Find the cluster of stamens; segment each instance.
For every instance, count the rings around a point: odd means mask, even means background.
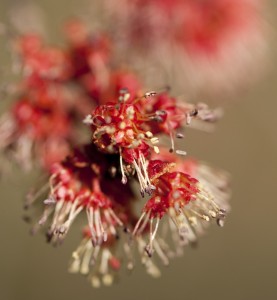
[[[176,99],[171,97],[165,93],[159,95],[155,92],[149,92],[136,99],[130,97],[128,90],[121,90],[117,103],[109,103],[101,105],[95,108],[93,112],[85,118],[84,123],[90,125],[93,133],[92,140],[99,149],[101,151],[112,154],[115,153],[120,153],[120,165],[122,176],[122,183],[126,184],[128,175],[130,171],[135,170],[140,184],[142,197],[146,193],[150,195],[155,188],[150,181],[147,170],[151,149],[158,154],[159,150],[158,144],[159,140],[158,134],[165,133],[171,137],[171,145],[170,152],[175,151],[173,136],[175,130],[181,127],[184,123],[189,125],[193,117],[197,117],[205,121],[210,121],[215,119],[215,114],[204,105],[198,105],[184,104],[179,107],[176,103]],[[186,151],[176,150],[176,154],[185,155]],[[179,133],[177,137],[182,139],[183,135]],[[152,134],[153,130],[157,135]]]
[[[157,234],[160,221],[166,214],[170,218],[171,222],[175,225],[181,242],[186,244],[197,239],[197,235],[202,231],[203,222],[208,222],[212,219],[216,219],[218,225],[222,227],[227,212],[217,204],[211,194],[195,179],[185,173],[179,172],[170,172],[169,169],[175,166],[169,163],[167,164],[160,161],[150,161],[150,166],[155,168],[151,173],[153,183],[156,188],[151,197],[144,206],[143,212],[133,231],[133,236],[139,236],[143,234],[147,226],[150,226],[149,233],[149,242],[144,249],[150,257],[153,253],[153,242]]]
[[[64,239],[77,216],[84,210],[87,216],[88,227],[90,230],[91,239],[93,246],[100,245],[106,242],[109,234],[115,237],[118,237],[117,228],[123,226],[123,223],[117,215],[114,209],[119,209],[121,205],[114,201],[108,194],[103,192],[101,186],[103,179],[99,173],[103,165],[100,167],[102,155],[96,157],[100,160],[91,161],[81,153],[77,151],[61,164],[57,164],[53,165],[49,182],[49,190],[48,192],[43,188],[41,193],[48,193],[46,200],[44,199],[45,209],[37,224],[33,227],[33,232],[46,223],[52,214],[52,220],[47,231],[47,238],[49,242],[59,243]],[[27,204],[29,205],[36,200],[39,195],[34,194],[29,196]],[[123,206],[120,211],[124,212]],[[90,150],[95,149],[90,146]]]
[[[66,49],[46,46],[38,36],[28,35],[18,39],[15,45],[20,58],[23,78],[18,87],[19,96],[8,117],[0,120],[0,137],[3,150],[15,150],[19,146],[24,161],[29,162],[31,157],[36,161],[42,160],[44,175],[49,177],[48,182],[39,189],[29,193],[24,208],[30,208],[36,202],[41,202],[44,206],[43,212],[32,228],[31,232],[44,231],[48,242],[54,245],[61,245],[77,218],[86,222],[82,242],[73,253],[68,271],[87,275],[94,287],[111,284],[117,271],[124,265],[131,271],[135,266],[136,248],[147,273],[157,278],[161,274],[154,260],[156,256],[167,266],[171,258],[181,255],[184,245],[195,242],[210,220],[214,219],[222,227],[228,208],[228,178],[205,164],[196,164],[183,159],[187,151],[177,148],[177,139],[184,139],[186,126],[204,128],[218,119],[220,112],[202,103],[191,104],[172,97],[168,88],[157,91],[144,92],[139,79],[132,71],[114,67],[110,41],[104,34],[91,34],[82,23],[75,20],[66,26],[68,45]],[[91,141],[84,146],[77,146],[81,139],[81,129],[75,130],[82,121],[89,126]],[[136,194],[135,189],[138,185],[142,201],[142,211],[139,215],[133,203]],[[170,137],[170,146],[163,150],[163,137]]]

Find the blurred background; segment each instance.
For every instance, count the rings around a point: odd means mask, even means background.
[[[130,276],[124,272],[118,282],[110,288],[93,289],[84,277],[67,274],[68,259],[79,242],[78,230],[73,230],[61,248],[54,248],[46,244],[42,235],[29,236],[29,225],[22,221],[22,206],[24,195],[34,183],[36,174],[25,174],[15,168],[12,173],[2,176],[0,184],[1,188],[0,215],[1,220],[0,233],[1,237],[0,256],[0,299],[6,300],[83,299],[128,299],[161,300],[170,299],[192,299],[257,300],[263,299],[272,300],[277,299],[277,252],[276,221],[277,201],[276,197],[277,175],[277,140],[276,136],[277,122],[277,55],[276,30],[277,10],[276,1],[268,1],[268,14],[267,21],[271,29],[270,50],[268,55],[269,67],[262,78],[254,84],[227,97],[223,94],[216,96],[224,103],[225,113],[224,117],[219,123],[215,132],[211,135],[192,130],[188,134],[185,147],[191,155],[228,171],[232,177],[232,197],[231,202],[232,210],[223,229],[211,225],[206,235],[201,238],[197,248],[187,248],[184,257],[173,260],[168,267],[162,269],[162,277],[156,280],[149,277],[139,265]],[[59,41],[61,25],[66,18],[82,11],[80,0],[42,0],[36,2],[42,10],[48,34],[54,41]],[[0,21],[6,22],[11,3],[16,1],[0,0]],[[1,103],[2,110],[9,104]],[[254,74],[248,73],[249,78]]]

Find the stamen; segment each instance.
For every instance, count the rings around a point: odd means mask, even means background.
[[[39,225],[41,226],[46,222],[48,218],[51,214],[53,212],[54,208],[53,206],[49,207],[46,207],[46,208],[43,213],[41,217],[38,222]]]
[[[111,208],[108,208],[108,211],[110,214],[114,219],[119,226],[123,226],[123,224],[120,219],[119,219]]]
[[[139,157],[140,159],[140,163],[143,169],[143,170],[145,177],[148,187],[150,194],[151,192],[151,190],[155,190],[156,189],[154,185],[153,186],[149,178],[147,169],[147,165],[148,163],[146,161],[144,156],[140,153]]]
[[[218,218],[217,221],[218,226],[223,227],[224,225],[224,220],[220,218]]]
[[[85,275],[89,273],[89,267],[91,256],[93,251],[91,241],[90,243],[89,239],[85,247],[85,253],[83,255],[83,259],[80,268],[80,273]]]
[[[55,208],[52,224],[50,228],[50,232],[54,232],[56,228],[56,226],[60,217],[60,213],[64,205],[64,200],[59,200],[56,205]]]
[[[94,209],[91,207],[87,207],[86,211],[87,213],[88,224],[90,229],[91,236],[91,240],[94,247],[97,245],[96,232],[95,234],[94,223]]]
[[[148,176],[147,167],[147,163],[143,155],[140,152],[139,157],[139,164],[135,161],[137,160],[133,160],[133,164],[137,173],[137,174],[141,189],[141,194],[143,198],[145,193],[146,193],[150,195],[155,188],[151,183],[151,182]]]
[[[104,275],[105,274],[107,273],[108,269],[108,261],[111,255],[109,250],[108,249],[104,249],[102,252],[102,255],[100,264],[99,269],[99,273]]]
[[[125,253],[127,257],[127,268],[128,270],[132,270],[134,267],[134,265],[132,253],[130,248],[129,243],[126,242],[123,244],[123,248]]]
[[[167,256],[166,256],[159,243],[157,240],[154,240],[153,242],[154,248],[156,251],[158,255],[163,263],[163,264],[167,266],[169,264],[169,260]]]
[[[100,245],[101,245],[103,241],[102,236],[100,222],[99,214],[99,210],[97,209],[94,210],[94,214],[95,226],[96,230],[97,244]]]
[[[83,209],[82,205],[77,208],[78,203],[79,205],[79,199],[81,199],[77,197],[72,204],[70,209],[68,218],[66,222],[60,226],[59,230],[59,234],[65,236],[65,235],[68,231],[71,225],[77,216]]]
[[[147,192],[147,184],[146,180],[143,175],[140,168],[135,160],[133,160],[133,164],[136,170],[139,181],[140,184],[142,197],[144,197],[144,193]]]
[[[150,92],[146,92],[144,95],[145,98],[151,97],[156,95],[158,93],[154,91],[148,91]]]
[[[150,238],[149,243],[150,244],[146,245],[145,250],[150,258],[153,254],[153,242],[155,238],[158,228],[160,219],[158,218],[156,221],[156,223],[154,231],[153,230],[153,218],[151,218],[150,221]]]
[[[121,182],[124,184],[128,183],[127,182],[127,178],[124,171],[123,162],[123,158],[121,153],[122,151],[120,147],[120,168],[122,176],[122,178]]]
[[[96,245],[94,249],[93,255],[91,261],[91,265],[95,265],[95,264],[97,260],[97,258],[99,254],[101,249],[100,245]]]
[[[140,217],[137,223],[136,224],[134,229],[132,235],[135,236],[139,227],[141,222],[142,222],[143,219],[146,214],[146,212],[143,212]]]

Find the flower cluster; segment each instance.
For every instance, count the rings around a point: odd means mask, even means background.
[[[120,41],[121,51],[125,48],[127,52],[134,51],[134,58],[143,56],[139,63],[154,61],[170,74],[179,75],[173,77],[175,84],[178,77],[181,79],[179,84],[183,87],[185,82],[195,93],[200,91],[211,92],[226,91],[246,83],[247,75],[252,70],[259,70],[266,60],[267,46],[266,37],[269,31],[263,16],[265,1],[253,0],[207,0],[203,1],[195,0],[153,0],[149,1],[143,0],[128,1],[122,0],[115,2],[111,0],[105,0],[105,4],[114,24],[120,27],[117,37]],[[155,82],[155,76],[148,81]]]
[[[41,38],[34,34],[24,36],[20,37],[15,41],[14,45],[18,54],[21,58],[21,68],[24,75],[22,81],[18,84],[17,89],[18,98],[16,102],[12,107],[10,111],[2,116],[0,125],[1,147],[3,151],[7,150],[13,153],[16,159],[22,167],[29,169],[31,165],[32,160],[37,159],[44,166],[54,161],[62,159],[69,149],[70,140],[72,139],[72,120],[70,117],[70,102],[72,99],[71,91],[65,86],[65,82],[70,77],[71,71],[70,61],[65,51],[57,48],[45,46]],[[54,150],[59,147],[59,151]]]
[[[86,274],[94,287],[112,284],[119,271],[124,268],[130,270],[134,268],[136,252],[149,275],[156,277],[160,276],[159,261],[166,266],[172,258],[180,255],[187,244],[194,243],[212,220],[222,227],[229,209],[229,180],[228,175],[205,164],[192,159],[184,159],[186,151],[177,147],[176,139],[183,139],[186,127],[205,127],[221,118],[221,109],[210,109],[206,104],[180,101],[171,95],[169,88],[146,92],[135,72],[115,66],[111,38],[105,33],[93,33],[80,21],[72,20],[65,25],[66,46],[62,48],[46,45],[39,35],[31,34],[18,37],[14,43],[14,50],[20,58],[22,78],[17,87],[17,97],[9,113],[3,116],[0,126],[1,147],[3,152],[13,153],[15,158],[25,167],[30,167],[31,160],[40,164],[46,183],[28,194],[24,207],[30,211],[37,204],[44,207],[40,217],[33,223],[31,232],[44,231],[48,244],[59,245],[63,243],[76,219],[83,220],[82,241],[72,255],[69,267],[71,273]],[[90,136],[84,144],[80,144],[82,129]],[[140,211],[136,208],[139,204],[136,200],[141,199]]]
[[[110,286],[117,271],[125,264],[128,270],[135,266],[134,260],[136,247],[148,274],[158,277],[161,272],[151,257],[157,255],[164,264],[168,264],[170,259],[182,252],[183,246],[197,240],[198,235],[202,234],[210,220],[215,219],[218,225],[222,226],[228,209],[228,177],[221,173],[208,168],[206,174],[204,165],[188,160],[184,162],[181,158],[186,153],[181,150],[175,150],[174,141],[168,149],[161,148],[159,140],[163,135],[183,137],[180,133],[175,132],[189,125],[195,119],[204,122],[211,122],[217,120],[217,113],[202,104],[194,105],[186,103],[180,104],[166,92],[159,94],[150,91],[137,98],[125,89],[120,91],[118,100],[96,106],[84,121],[90,127],[92,140],[90,144],[77,148],[63,161],[52,166],[48,185],[33,195],[29,195],[27,202],[28,206],[43,195],[45,207],[43,214],[34,225],[32,232],[36,232],[40,228],[46,226],[47,241],[57,245],[63,241],[76,218],[85,214],[86,220],[82,242],[73,254],[69,269],[73,273],[87,274],[93,286],[97,287],[102,283]],[[140,217],[133,204],[135,182],[139,183],[141,196],[145,200]],[[158,231],[160,222],[164,224],[167,233]]]
[[[70,20],[65,27],[67,47],[61,48],[54,46],[48,46],[38,34],[27,34],[17,37],[12,41],[13,46],[11,50],[17,58],[21,77],[22,79],[15,86],[16,101],[11,107],[9,111],[0,117],[0,136],[1,142],[0,151],[13,157],[23,169],[29,170],[34,162],[44,169],[48,169],[50,165],[63,159],[69,152],[70,148],[78,143],[79,135],[78,130],[87,112],[100,103],[105,102],[107,98],[115,99],[122,88],[126,87],[132,91],[134,96],[141,89],[141,85],[136,75],[127,70],[119,69],[114,70],[111,66],[110,50],[110,42],[105,33],[90,33],[84,24],[78,20]]]

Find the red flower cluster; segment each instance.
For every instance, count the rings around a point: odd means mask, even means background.
[[[47,199],[44,202],[46,206],[44,211],[37,225],[33,228],[33,232],[37,231],[38,225],[42,226],[53,213],[53,217],[51,225],[47,232],[47,237],[49,242],[57,243],[63,240],[76,217],[83,211],[86,211],[91,237],[94,246],[99,245],[107,241],[108,236],[118,236],[116,227],[123,226],[122,220],[127,220],[132,197],[132,193],[129,186],[124,186],[118,189],[119,179],[114,172],[118,163],[117,157],[113,156],[106,156],[96,150],[95,145],[91,144],[75,149],[62,163],[53,164],[50,173]],[[36,200],[35,196],[29,195],[28,206]]]
[[[171,136],[172,146],[169,151],[174,152],[174,143],[173,141],[174,131],[182,126],[190,123],[192,117],[198,118],[204,121],[214,121],[217,116],[205,106],[201,105],[193,105],[184,103],[178,107],[175,99],[171,97],[166,93],[157,96],[155,92],[149,92],[140,98],[134,99],[127,90],[122,90],[117,103],[111,102],[97,107],[93,110],[92,114],[87,116],[86,122],[90,124],[93,132],[92,140],[99,150],[108,153],[119,153],[122,177],[122,182],[126,183],[127,179],[124,173],[129,173],[126,169],[123,162],[128,163],[137,174],[141,188],[142,195],[149,193],[153,188],[147,172],[147,160],[150,156],[152,150],[159,154],[158,142],[159,144],[159,138],[153,134],[168,134]],[[177,150],[177,154],[182,154],[182,151]],[[142,102],[147,101],[146,105]]]
[[[122,0],[115,2],[111,0],[105,0],[105,4],[114,24],[119,27],[116,31],[121,50],[124,54],[134,52],[133,61],[140,57],[139,64],[146,62],[145,70],[152,61],[159,65],[159,71],[167,69],[169,74],[174,74],[173,83],[183,87],[185,83],[195,93],[200,90],[216,92],[240,86],[247,81],[247,76],[252,70],[256,73],[260,72],[261,63],[266,61],[267,46],[266,37],[269,31],[265,21],[262,17],[265,1],[253,0],[174,0],[170,1],[160,0],[136,0],[132,1]],[[155,75],[150,82],[155,82]],[[180,82],[175,83],[179,76]]]
[[[203,121],[213,121],[216,117],[206,106],[200,105],[183,104],[179,107],[177,102],[166,93],[158,95],[152,91],[137,99],[126,90],[122,90],[117,102],[110,102],[97,106],[84,121],[89,124],[92,131],[92,143],[75,150],[62,162],[52,167],[45,205],[45,209],[39,221],[33,227],[34,233],[43,225],[50,224],[46,234],[48,241],[58,245],[62,241],[76,218],[86,212],[87,225],[83,242],[73,254],[69,272],[88,274],[93,286],[100,286],[100,276],[104,285],[112,284],[114,271],[120,268],[123,262],[116,257],[117,250],[123,252],[127,268],[132,269],[134,265],[133,240],[137,244],[140,255],[148,273],[158,277],[158,268],[151,259],[155,251],[166,265],[170,258],[177,254],[184,245],[197,239],[197,235],[202,233],[205,223],[214,217],[221,226],[226,212],[221,206],[225,199],[214,199],[213,195],[201,183],[186,172],[173,170],[178,160],[175,155],[184,153],[171,147],[167,157],[158,147],[159,139],[149,130],[155,129],[155,135],[176,135],[172,132],[190,123],[191,118],[198,118]],[[132,204],[134,196],[132,192],[134,179],[138,181],[142,198],[147,193],[150,197],[143,206],[142,215],[138,217]],[[158,234],[159,222],[167,216],[167,224],[175,237],[175,250],[170,250],[168,238]],[[36,195],[28,199],[28,205],[36,200]],[[148,244],[144,241],[148,231],[150,232]],[[180,115],[170,114],[174,108]],[[209,182],[212,186],[219,179],[215,175],[215,182]],[[164,125],[173,122],[174,126]],[[52,214],[52,221],[48,221]],[[209,178],[204,177],[208,183]]]
[[[143,0],[136,0],[131,2],[126,0],[121,0],[121,5],[114,5],[107,0],[107,5],[114,14],[121,20],[120,24],[124,24],[124,29],[125,37],[135,43],[138,47],[153,45],[154,47],[160,44],[169,43],[179,44],[194,55],[200,52],[213,56],[225,42],[227,40],[238,39],[234,35],[244,34],[246,32],[251,33],[259,30],[259,17],[257,10],[260,4],[258,0],[208,0],[204,1],[194,0],[172,0],[170,1],[158,0],[147,1]]]
[[[185,127],[201,122],[205,124],[217,121],[220,111],[211,109],[203,103],[192,104],[179,101],[170,95],[168,89],[161,92],[142,92],[142,85],[134,72],[114,67],[112,51],[112,44],[105,34],[93,34],[80,22],[75,20],[66,24],[67,48],[48,47],[37,35],[27,35],[17,39],[16,48],[21,58],[23,78],[18,87],[19,97],[1,126],[2,147],[6,150],[20,148],[22,162],[30,162],[31,157],[40,162],[50,180],[34,193],[29,193],[25,208],[29,208],[36,202],[43,202],[44,209],[39,219],[32,227],[32,234],[43,228],[48,242],[54,245],[61,244],[77,218],[84,220],[83,240],[72,256],[69,272],[87,274],[93,286],[97,287],[101,284],[110,285],[116,272],[124,265],[130,270],[134,267],[134,253],[137,249],[147,272],[156,278],[160,273],[154,261],[156,253],[164,265],[182,251],[183,246],[196,240],[211,219],[216,219],[220,227],[228,210],[228,177],[204,165],[181,159],[187,153],[175,148],[175,138],[182,138]],[[78,146],[81,131],[77,132],[81,120],[89,126],[91,139],[86,145]],[[141,216],[133,205],[138,184],[143,199]],[[169,137],[171,142],[166,151],[161,146],[164,137]],[[165,231],[159,232],[159,223],[164,223]]]
[[[1,135],[1,148],[5,150],[14,150],[15,157],[20,164],[26,168],[30,168],[32,160],[38,160],[41,165],[46,168],[53,162],[61,160],[68,152],[70,144],[73,138],[73,131],[72,126],[75,120],[70,116],[73,112],[73,108],[71,104],[73,96],[70,89],[66,84],[72,73],[72,66],[68,55],[64,50],[54,47],[45,46],[40,37],[36,35],[27,35],[18,38],[15,42],[15,50],[21,59],[21,66],[23,77],[17,88],[18,97],[10,112],[5,114],[2,118],[0,127]]]
[[[12,154],[16,161],[25,169],[30,169],[32,162],[37,162],[44,168],[48,169],[51,164],[59,161],[65,157],[72,145],[78,144],[77,129],[85,115],[97,104],[106,102],[107,97],[115,100],[123,87],[131,90],[134,98],[141,88],[139,81],[133,73],[119,69],[111,69],[111,49],[110,42],[106,34],[93,34],[89,32],[84,24],[77,20],[72,20],[66,24],[67,47],[61,48],[46,45],[40,36],[36,34],[28,34],[17,37],[13,43],[13,50],[19,59],[22,78],[16,87],[17,97],[9,112],[2,116],[0,123],[0,135],[2,152]]]

